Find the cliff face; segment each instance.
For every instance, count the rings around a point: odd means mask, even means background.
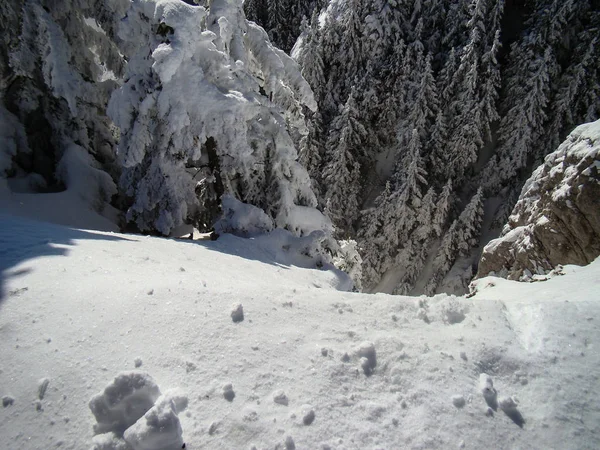
[[[535,274],[543,274],[561,264],[587,265],[600,254],[600,120],[577,127],[557,150],[546,157],[545,161],[525,184],[518,201],[500,238],[490,242],[484,249],[479,266],[478,277],[486,276],[491,272],[510,279],[526,279]]]

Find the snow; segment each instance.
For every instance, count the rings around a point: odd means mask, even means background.
[[[277,448],[319,449],[432,448],[600,448],[599,352],[594,349],[600,339],[600,305],[596,299],[600,281],[600,259],[586,267],[566,266],[560,276],[530,284],[489,277],[475,281],[471,298],[440,295],[432,298],[358,294],[336,290],[345,283],[339,272],[297,266],[291,254],[280,246],[286,241],[277,233],[248,240],[225,234],[216,241],[184,241],[68,228],[3,214],[0,218],[0,348],[4,360],[0,371],[0,432],[2,448],[128,450],[188,449]],[[234,323],[231,314],[233,304],[243,304],[244,321]]]

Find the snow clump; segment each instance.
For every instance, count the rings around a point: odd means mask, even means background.
[[[120,373],[101,393],[95,395],[89,402],[89,406],[97,421],[94,430],[98,435],[93,438],[93,450],[170,450],[181,449],[183,445],[182,430],[178,414],[187,408],[188,400],[186,396],[175,390],[168,391],[162,396],[158,386],[148,374],[136,371]]]
[[[147,373],[135,371],[121,373],[105,388],[103,392],[95,395],[89,402],[89,406],[97,421],[94,430],[98,434],[102,433],[113,432],[119,435],[141,418],[154,404],[161,394],[159,387]]]

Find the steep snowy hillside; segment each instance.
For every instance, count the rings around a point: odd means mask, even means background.
[[[2,215],[0,219],[0,351],[3,360],[0,369],[0,446],[4,449],[162,449],[243,449],[550,448],[571,449],[600,448],[600,412],[599,375],[600,305],[597,300],[600,276],[600,260],[585,268],[565,267],[565,275],[542,283],[524,284],[493,278],[478,279],[474,298],[363,295],[336,291],[346,286],[347,277],[330,271],[300,268],[287,250],[291,243],[271,238],[244,240],[225,235],[215,242],[191,242],[77,230]],[[243,319],[233,304],[242,303]],[[116,431],[94,437],[94,432]]]

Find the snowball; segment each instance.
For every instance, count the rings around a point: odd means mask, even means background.
[[[164,395],[159,398],[154,406],[148,411],[132,426],[125,431],[124,436],[127,443],[131,446],[133,450],[179,450],[183,447],[182,428],[177,413],[176,401],[168,395]]]
[[[89,402],[89,406],[97,421],[94,427],[96,433],[114,432],[119,435],[136,422],[152,407],[161,394],[159,388],[151,377],[143,372],[132,371],[120,373],[103,392],[95,395]]]

